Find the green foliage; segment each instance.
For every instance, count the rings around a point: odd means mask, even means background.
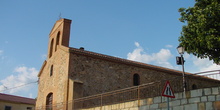
[[[187,53],[190,53],[200,58],[209,58],[209,59],[214,61],[214,63],[219,64],[220,64],[220,0],[196,0],[194,7],[189,7],[188,9],[184,8],[180,8],[179,11],[181,16],[182,17],[178,19],[185,24],[182,28],[181,36],[179,38],[180,45],[184,47]]]

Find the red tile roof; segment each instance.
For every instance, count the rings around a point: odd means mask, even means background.
[[[35,105],[36,100],[35,99],[23,97],[11,95],[0,93],[0,101],[4,101],[17,103],[30,104]]]

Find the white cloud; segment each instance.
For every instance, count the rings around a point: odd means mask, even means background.
[[[135,45],[136,47],[140,47],[140,44],[137,42],[135,42]]]
[[[174,46],[170,45],[166,45],[167,48],[172,48]]]
[[[161,49],[159,52],[150,54],[146,53],[143,48],[142,48],[138,42],[135,42],[135,45],[137,48],[133,50],[134,51],[127,54],[127,59],[141,62],[145,63],[149,63],[157,65],[164,66],[162,67],[174,68],[168,61],[172,56],[172,55],[169,49]]]
[[[192,56],[193,65],[197,68],[198,68],[198,71],[196,73],[202,72],[206,72],[199,75],[204,75],[209,77],[212,78],[216,79],[220,79],[220,75],[215,73],[219,73],[218,69],[219,71],[220,69],[220,65],[214,64],[212,60],[211,62],[208,58],[202,59],[198,58],[194,56]]]
[[[208,58],[203,59],[197,58],[194,56],[193,57],[193,64],[197,67],[198,67],[200,72],[209,71],[216,70],[220,70],[220,65],[214,64],[212,60],[211,62]]]
[[[14,72],[18,74],[15,75],[13,74],[9,76],[2,80],[0,80],[1,85],[0,86],[0,91],[6,92],[11,94],[19,92],[29,91],[32,87],[33,85],[21,86],[28,83],[37,81],[38,78],[37,77],[38,71],[34,68],[28,68],[24,66],[21,67],[19,67],[15,68]],[[4,91],[7,87],[8,90]],[[15,89],[10,89],[10,88],[14,88]]]

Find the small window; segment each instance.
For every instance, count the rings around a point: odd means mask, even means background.
[[[27,107],[27,110],[32,110],[32,107]]]
[[[11,110],[12,107],[10,106],[5,106],[5,109],[3,110]]]
[[[54,75],[53,74],[53,65],[51,65],[50,72],[50,76]]]
[[[133,77],[133,85],[136,86],[140,85],[140,76],[138,74],[134,74]]]
[[[53,44],[54,40],[53,38],[51,41],[49,54],[49,58],[52,56],[53,52],[53,46],[54,42]]]
[[[59,45],[60,37],[60,33],[59,31],[56,38],[56,42],[55,51],[57,50],[57,46]]]

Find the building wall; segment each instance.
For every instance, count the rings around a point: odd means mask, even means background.
[[[69,93],[68,88],[69,81],[68,77],[69,67],[69,47],[68,49],[69,44],[70,28],[71,20],[65,19],[61,19],[56,22],[51,31],[49,36],[48,51],[47,59],[43,65],[38,77],[39,77],[38,94],[37,100],[36,103],[36,107],[39,109],[46,106],[46,102],[48,94],[52,93],[53,94],[52,103],[53,104],[59,105],[60,108],[65,109],[66,109],[66,107],[64,103],[68,101],[68,97]],[[53,65],[52,74],[51,76],[51,69]]]
[[[4,101],[0,101],[0,110],[5,110],[5,106],[11,106],[11,110],[27,110],[27,107],[32,107],[32,110],[36,109],[35,108],[35,105],[26,104],[18,103],[8,102]]]
[[[163,80],[168,79],[179,77],[179,79],[175,80],[170,80],[173,85],[174,89],[178,90],[178,89],[182,88],[182,74],[180,71],[179,73],[164,71],[153,69],[149,69],[149,68],[132,65],[127,64],[99,58],[84,54],[80,54],[72,52],[71,51],[70,58],[70,65],[69,63],[70,71],[70,78],[76,81],[81,81],[83,86],[82,85],[83,91],[83,97],[87,96],[103,93],[112,91],[129,87],[133,86],[133,75],[135,74],[139,74],[140,78],[140,84],[144,84]],[[187,77],[188,85],[190,89],[194,83],[199,88],[208,87],[212,86],[216,86],[219,85],[219,81],[208,80],[204,80],[204,78]]]
[[[46,105],[46,98],[49,93],[53,93],[53,103],[55,104],[62,103],[67,101],[67,93],[68,75],[68,65],[69,57],[68,50],[67,48],[65,52],[65,49],[58,49],[56,53],[48,60],[41,74],[41,76],[39,80],[38,91],[37,103],[36,104],[37,107]],[[53,66],[53,74],[54,75],[50,76],[50,69],[52,64]],[[63,48],[65,48],[64,46]]]

